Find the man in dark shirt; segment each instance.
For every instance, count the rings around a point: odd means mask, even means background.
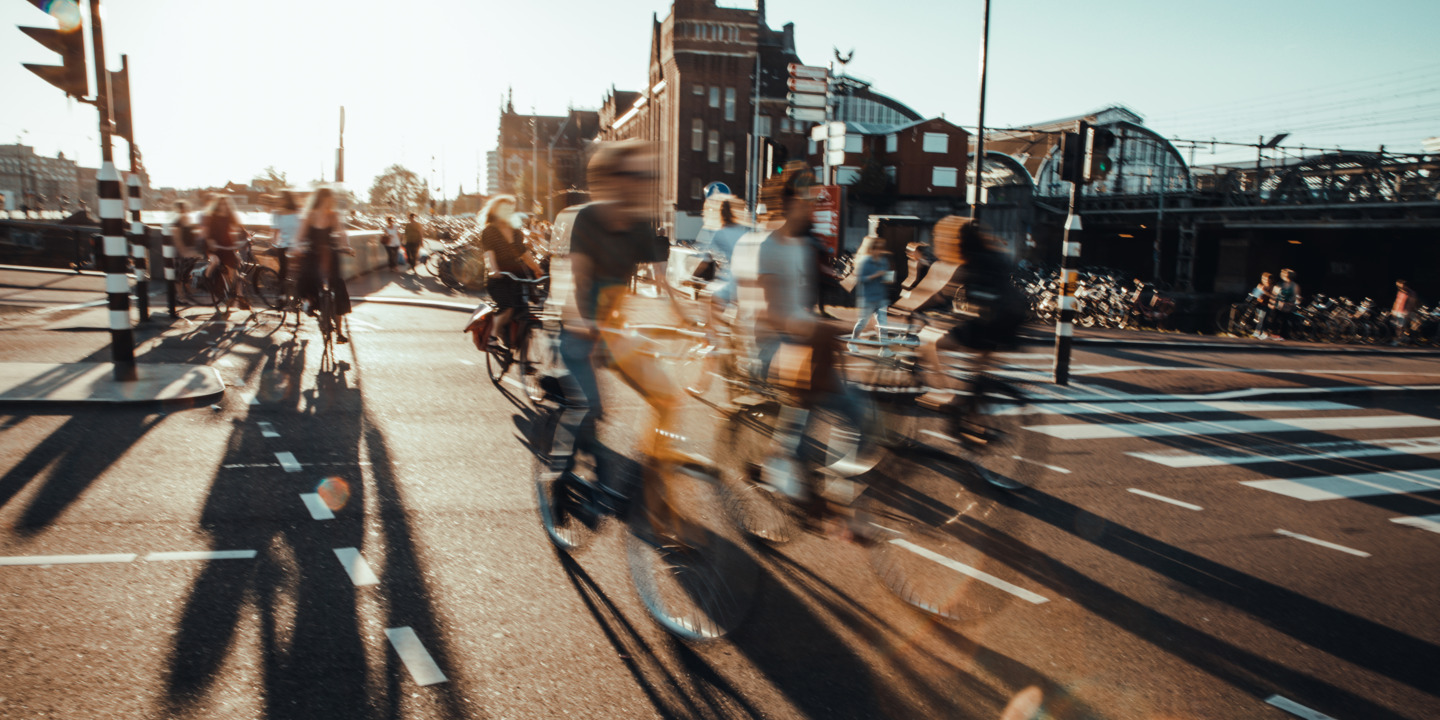
[[[416,213],[411,212],[408,217],[408,221],[404,227],[404,241],[406,252],[406,256],[411,272],[415,272],[421,246],[423,242],[423,230],[421,225],[418,221]]]

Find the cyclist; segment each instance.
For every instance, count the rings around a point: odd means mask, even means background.
[[[999,241],[970,219],[951,216],[942,220],[935,227],[936,246],[956,244],[960,260],[960,280],[964,290],[966,303],[972,314],[965,315],[945,334],[922,343],[921,361],[932,376],[928,384],[935,389],[919,398],[920,404],[939,409],[958,410],[970,407],[969,403],[957,399],[946,375],[940,372],[939,351],[967,351],[977,355],[971,367],[976,378],[988,368],[991,354],[1000,349],[1012,346],[1026,315],[1026,300],[1011,280],[1014,270],[1014,263]]]
[[[247,236],[233,203],[228,195],[216,194],[205,214],[202,225],[206,241],[208,255],[211,263],[206,276],[213,279],[217,269],[222,273],[226,286],[235,297],[239,308],[248,310],[249,306],[244,294],[234,287],[240,264],[240,253],[246,242]]]
[[[817,304],[819,266],[811,236],[814,178],[803,163],[793,162],[778,176],[768,181],[762,192],[762,204],[776,209],[780,223],[770,232],[758,231],[742,237],[734,253],[734,271],[738,281],[741,331],[749,334],[761,375],[780,387],[795,389],[804,407],[828,407],[842,415],[861,440],[865,429],[859,406],[841,379],[837,368],[838,340],[846,329],[826,324],[810,310]],[[803,486],[793,445],[786,456],[776,454],[766,460],[763,470],[766,483],[796,500],[808,500],[808,489]],[[847,461],[860,454],[858,445],[844,454]]]
[[[539,276],[539,268],[528,249],[523,238],[513,225],[516,201],[512,195],[497,195],[490,199],[480,213],[484,224],[480,237],[487,273],[486,290],[499,309],[491,331],[491,340],[509,348],[509,323],[517,312],[527,311],[522,284],[502,273],[521,278],[533,278]]]
[[[341,271],[338,255],[353,253],[348,244],[348,237],[339,216],[333,191],[323,187],[314,191],[309,200],[297,234],[305,248],[296,289],[296,295],[306,302],[308,315],[314,316],[322,287],[327,282],[335,300],[334,306],[338,343],[347,343],[348,339],[341,329],[343,317],[351,312],[351,303]]]
[[[560,358],[570,374],[561,377],[561,385],[565,401],[549,454],[551,473],[568,472],[576,446],[596,447],[594,423],[605,414],[592,357],[602,345],[622,378],[639,391],[652,408],[653,417],[641,441],[645,470],[642,492],[649,528],[638,528],[642,538],[655,543],[693,546],[689,523],[685,522],[670,498],[667,467],[690,460],[670,442],[677,436],[672,427],[680,399],[679,387],[650,357],[641,353],[637,339],[620,332],[625,320],[624,302],[630,277],[642,266],[662,262],[650,215],[653,180],[651,150],[641,141],[602,143],[588,165],[588,178],[595,201],[583,207],[575,216],[568,257],[552,264],[553,285],[561,302]],[[597,483],[604,491],[618,494],[602,453],[595,451]]]
[[[176,201],[175,206],[175,217],[171,225],[170,233],[176,252],[177,278],[179,282],[191,283],[191,273],[199,259],[200,251],[196,230],[189,221],[189,209],[186,201]]]

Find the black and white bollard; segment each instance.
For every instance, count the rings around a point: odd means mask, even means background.
[[[97,173],[98,184],[99,210],[103,240],[103,269],[106,274],[106,288],[112,344],[112,360],[115,366],[115,379],[119,381],[135,380],[137,376],[135,362],[133,332],[130,320],[129,295],[130,289],[127,274],[128,245],[125,235],[125,201],[122,195],[120,176],[113,162],[106,159]]]
[[[149,318],[149,279],[148,268],[149,250],[146,229],[141,220],[141,185],[139,175],[133,172],[128,175],[128,205],[130,213],[130,249],[134,259],[134,269],[136,282],[135,291],[139,322],[146,322]]]

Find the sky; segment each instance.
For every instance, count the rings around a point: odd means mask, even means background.
[[[345,106],[346,173],[349,186],[363,193],[382,169],[400,163],[452,194],[484,182],[484,151],[494,149],[500,101],[511,87],[517,110],[562,115],[568,107],[597,108],[608,89],[639,90],[647,73],[651,16],[669,14],[669,0],[549,0],[545,2],[296,0],[103,0],[105,44],[111,70],[128,54],[137,141],[155,186],[192,187],[247,181],[273,165],[295,183],[332,178],[341,106]],[[1124,104],[1165,137],[1254,143],[1258,137],[1289,131],[1286,154],[1300,154],[1299,146],[1420,152],[1422,139],[1440,135],[1440,0],[1167,0],[993,0],[990,23],[987,126],[1011,128]],[[834,48],[856,51],[848,70],[928,117],[942,115],[963,127],[977,124],[982,0],[769,0],[766,13],[773,29],[794,21],[798,53],[807,64],[827,64]],[[55,64],[59,58],[15,29],[16,25],[54,27],[52,19],[24,0],[0,0],[0,142],[22,142],[49,156],[61,151],[91,167],[100,160],[94,108],[74,102],[22,67],[21,62]],[[1204,146],[1193,151],[1195,164],[1254,159],[1255,149]],[[754,7],[754,0],[720,0],[724,6]],[[126,157],[124,140],[116,140],[116,157]]]

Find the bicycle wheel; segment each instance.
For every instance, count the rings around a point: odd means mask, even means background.
[[[963,457],[973,465],[981,478],[998,487],[1009,489],[1033,487],[1055,474],[1069,474],[1064,470],[1048,464],[1048,436],[1032,428],[1041,424],[1043,413],[1029,402],[1023,392],[1013,385],[990,378],[983,378],[980,383],[980,416],[960,420],[953,429],[964,451]]]
[[[521,365],[526,395],[535,407],[541,407],[552,391],[547,385],[555,378],[559,362],[555,352],[554,339],[541,322],[533,320],[526,325],[524,350]]]
[[[787,471],[799,475],[799,467],[779,467],[786,461],[770,458],[772,442],[781,408],[777,402],[766,402],[740,409],[732,414],[722,432],[720,447],[726,448],[720,464],[721,481],[726,497],[726,506],[736,525],[747,534],[772,543],[786,543],[797,537],[804,531],[806,520],[802,509],[786,496],[764,481],[767,462],[771,471]]]
[[[632,531],[626,538],[627,562],[636,591],[650,615],[666,631],[685,641],[706,641],[721,638],[741,625],[748,612],[759,586],[759,569],[728,517],[718,475],[711,468],[683,467],[671,469],[667,483],[674,507],[683,508],[682,532],[686,546],[656,541],[642,502],[631,502],[629,517]],[[646,482],[656,482],[659,476],[650,474]]]
[[[273,310],[281,310],[284,302],[284,295],[278,272],[268,267],[260,266],[255,269],[251,278],[251,288],[254,296],[267,307]]]
[[[229,312],[233,304],[232,289],[230,283],[225,277],[222,269],[217,269],[215,274],[205,284],[209,286],[210,299],[216,311],[220,313],[225,314]]]
[[[536,490],[537,508],[542,525],[551,541],[560,550],[568,552],[584,547],[598,530],[601,519],[595,512],[591,497],[591,487],[578,480],[583,474],[593,478],[593,462],[590,457],[577,451],[573,467],[562,473],[552,473],[547,456],[552,447],[560,412],[548,411],[542,413],[536,421],[536,429],[530,438],[536,451],[532,466],[532,474]]]
[[[323,357],[328,358],[333,357],[333,349],[335,337],[337,330],[333,302],[333,296],[328,290],[320,292],[319,301],[319,307],[317,313],[317,326],[323,340]]]
[[[504,376],[513,363],[512,353],[507,349],[502,348],[492,339],[491,344],[486,353],[486,366],[488,375],[494,385],[499,388]]]

